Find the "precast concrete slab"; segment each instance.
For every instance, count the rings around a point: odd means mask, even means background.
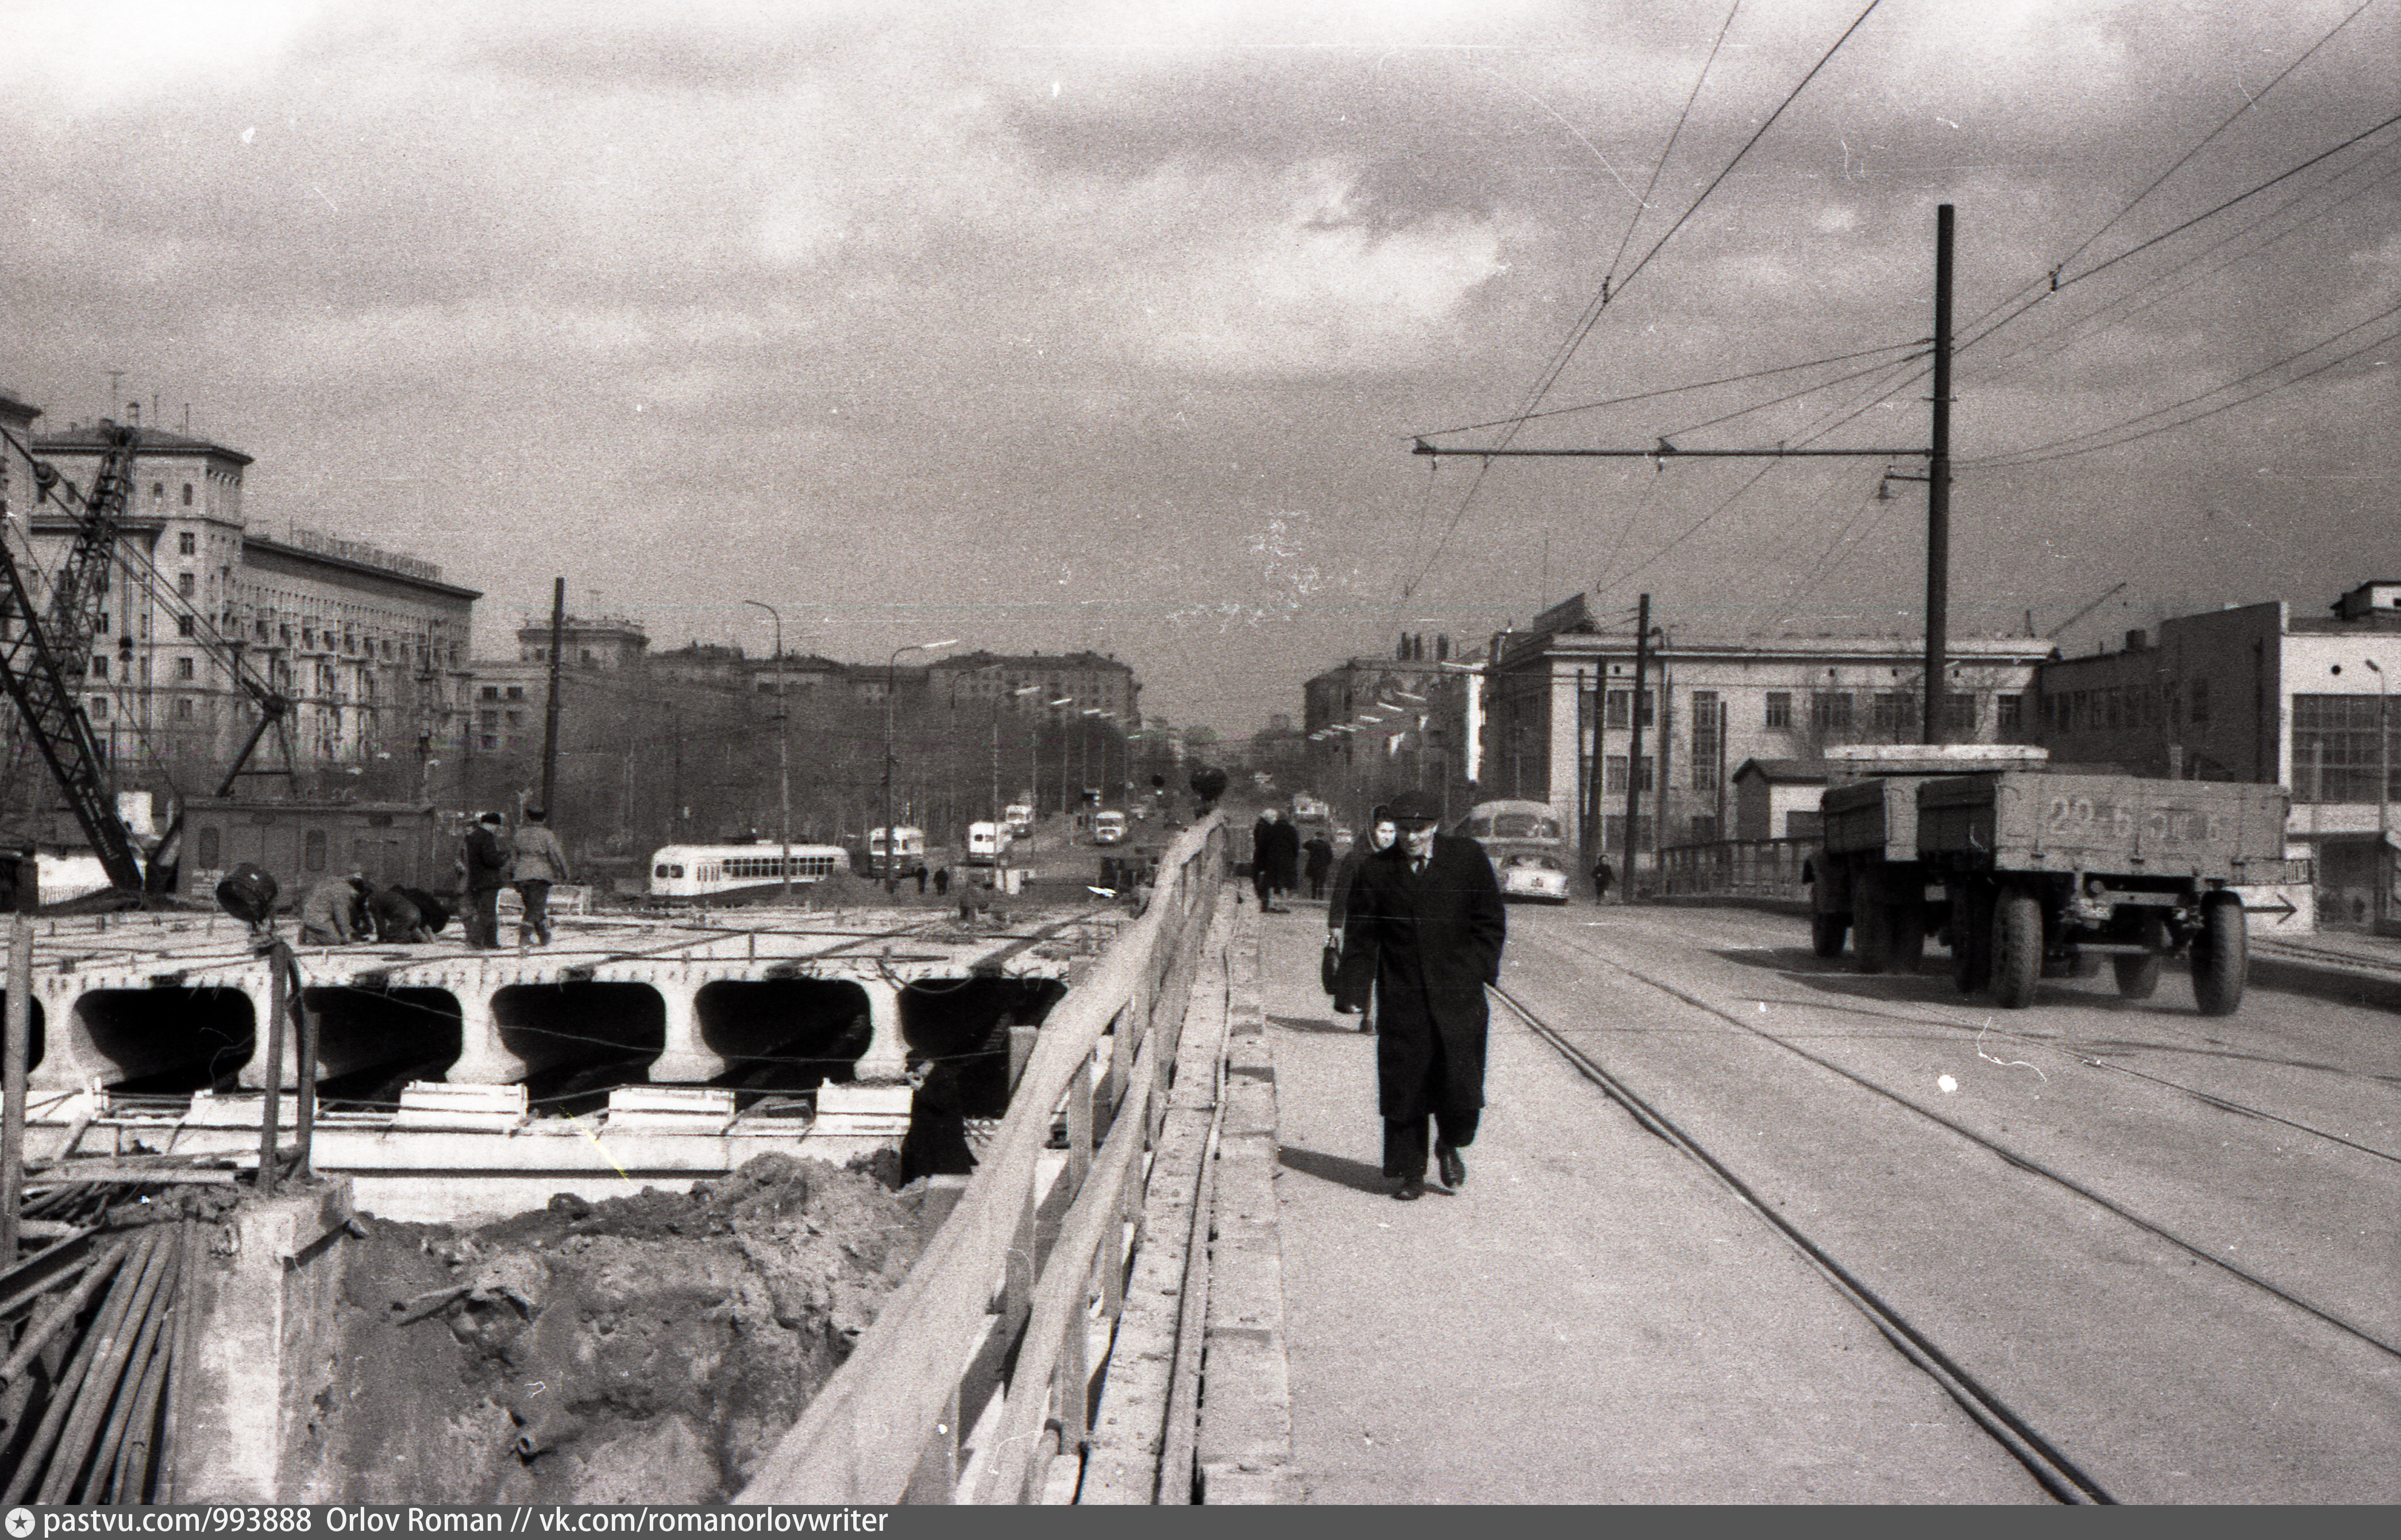
[[[362,1206],[394,1218],[458,1218],[501,1212],[566,1190],[590,1199],[719,1176],[770,1148],[835,1159],[897,1144],[910,1124],[912,1077],[980,1061],[948,1095],[972,1117],[1007,1094],[1005,1029],[1036,1024],[1131,919],[1123,906],[1016,907],[1006,924],[920,909],[802,910],[765,906],[678,915],[560,917],[550,947],[480,951],[456,941],[298,947],[294,951],[319,1054],[313,1166],[355,1179]],[[238,921],[196,914],[134,914],[35,920],[28,1155],[254,1159],[268,1077],[268,1024],[277,994],[273,964]],[[280,1085],[297,1088],[297,1056],[287,1044]],[[293,1127],[296,1098],[283,1095],[281,1119]]]

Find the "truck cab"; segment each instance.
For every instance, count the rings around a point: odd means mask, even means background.
[[[1092,838],[1095,845],[1115,845],[1122,842],[1126,837],[1127,822],[1125,812],[1116,810],[1104,810],[1093,814]]]
[[[1006,809],[1005,821],[1013,838],[1028,838],[1032,835],[1035,817],[1035,811],[1030,801],[1011,804]]]

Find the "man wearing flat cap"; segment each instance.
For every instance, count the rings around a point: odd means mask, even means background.
[[[1430,1121],[1442,1186],[1456,1192],[1467,1173],[1459,1152],[1474,1140],[1482,1106],[1488,1026],[1486,985],[1497,982],[1506,930],[1505,913],[1489,859],[1475,840],[1436,833],[1439,807],[1424,793],[1406,792],[1392,799],[1385,811],[1400,831],[1393,846],[1363,861],[1346,916],[1343,952],[1375,957],[1379,1110],[1384,1123],[1383,1175],[1396,1182],[1393,1196],[1406,1202],[1422,1196],[1428,1165]]]

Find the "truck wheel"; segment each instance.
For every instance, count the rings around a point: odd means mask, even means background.
[[[1886,955],[1891,971],[1905,974],[1915,973],[1924,956],[1926,938],[1925,916],[1922,901],[1913,895],[1886,906]]]
[[[1864,862],[1853,868],[1850,889],[1852,897],[1853,936],[1859,972],[1877,974],[1886,970],[1890,947],[1883,875],[1874,865]]]
[[[1962,994],[1972,994],[1984,988],[1990,979],[1993,896],[1989,886],[1980,881],[1970,881],[1955,900],[1953,958],[1954,983]]]
[[[2247,920],[2239,894],[2215,891],[2202,899],[2201,927],[2189,946],[2196,1005],[2203,1015],[2230,1015],[2239,1008],[2247,976]]]
[[[2041,906],[2035,895],[2021,889],[2010,889],[1998,896],[1992,926],[1992,985],[1995,1002],[2007,1010],[2023,1008],[2031,1002],[2041,970],[2044,950]]]
[[[1822,959],[1838,958],[1842,953],[1849,922],[1847,917],[1840,914],[1813,914],[1811,924],[1811,935],[1814,954]]]
[[[2112,958],[2120,995],[2124,999],[2138,1001],[2152,998],[2161,975],[2166,936],[2164,922],[2155,915],[2142,921],[2137,937],[2150,950],[2145,955],[2118,954]]]

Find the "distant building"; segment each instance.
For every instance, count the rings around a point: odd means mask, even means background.
[[[1004,655],[980,650],[936,660],[926,672],[933,693],[945,702],[996,702],[1008,711],[1063,717],[1089,710],[1110,715],[1128,729],[1140,724],[1140,688],[1131,666],[1111,657],[1086,650],[1074,653]]]
[[[171,782],[185,793],[214,791],[211,780],[248,741],[261,715],[206,641],[211,631],[285,699],[296,769],[324,790],[389,797],[423,795],[426,761],[439,759],[463,729],[474,591],[447,582],[433,563],[297,525],[274,533],[251,526],[242,506],[243,476],[252,457],[221,444],[141,427],[117,571],[93,612],[94,640],[82,701],[122,785]],[[24,514],[37,559],[48,565],[71,540],[77,524],[51,502],[35,503],[22,466],[10,466],[0,490]],[[86,490],[107,445],[97,423],[34,439],[34,454]],[[272,737],[253,755],[252,769],[281,768]],[[18,403],[15,427],[38,415]]]
[[[1471,759],[1478,690],[1477,658],[1454,654],[1449,637],[1402,636],[1390,659],[1353,658],[1306,681],[1302,731],[1307,735],[1311,789],[1335,803],[1338,819],[1362,818],[1372,804],[1402,789],[1419,789],[1444,800],[1453,813],[1462,815],[1477,796]]]
[[[1731,772],[1748,760],[1773,767],[1788,784],[1830,746],[1920,742],[1924,641],[1907,636],[1708,637],[1658,627],[1640,696],[1636,690],[1637,638],[1628,632],[1601,632],[1577,596],[1537,618],[1530,628],[1496,634],[1485,677],[1477,794],[1549,802],[1581,843],[1591,808],[1594,760],[1599,761],[1602,842],[1610,852],[1622,852],[1629,784],[1639,798],[1637,851],[1732,837],[1738,801]],[[1955,743],[2032,742],[2030,698],[2036,667],[2053,651],[2047,639],[1952,638],[1944,739]],[[1755,794],[1763,817],[1778,807],[1764,779]],[[1631,743],[1638,719],[1644,736],[1638,762]]]
[[[2401,669],[2401,580],[2364,581],[2333,604],[2327,616],[2296,616],[2283,600],[2168,619],[2152,633],[2130,631],[2118,649],[2049,662],[2039,671],[2037,731],[2056,759],[2109,761],[2148,776],[2283,784],[2292,791],[2288,837],[2316,860],[2320,923],[2395,918],[2388,864],[2379,861],[2379,827],[2401,786],[2401,715],[2390,697]]]

